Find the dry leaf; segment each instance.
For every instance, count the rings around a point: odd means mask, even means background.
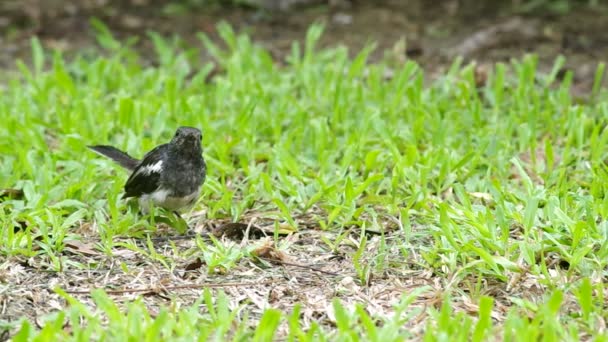
[[[260,258],[280,262],[289,260],[287,254],[281,251],[277,250],[270,239],[267,239],[263,244],[254,250],[253,250],[252,254]]]
[[[73,253],[76,253],[84,255],[93,256],[97,256],[102,254],[95,249],[95,245],[92,243],[86,243],[76,240],[69,240],[65,242],[66,251],[67,250]]]
[[[203,262],[201,258],[196,258],[196,259],[186,265],[184,269],[187,271],[193,271],[198,269],[202,267],[204,263]]]
[[[112,251],[112,255],[116,257],[119,257],[125,259],[130,259],[134,258],[137,254],[137,253],[131,250],[127,249],[113,249]]]
[[[293,233],[297,231],[297,229],[288,223],[286,222],[282,222],[284,223],[280,223],[278,229],[278,234],[283,235],[287,235]]]

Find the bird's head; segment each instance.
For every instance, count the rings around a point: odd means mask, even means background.
[[[183,150],[188,150],[193,149],[200,152],[201,144],[202,134],[200,130],[196,128],[190,127],[179,127],[171,141],[170,145],[178,149]]]

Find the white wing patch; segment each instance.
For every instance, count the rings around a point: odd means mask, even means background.
[[[137,172],[137,174],[141,174],[148,175],[154,172],[155,173],[160,173],[162,170],[162,166],[163,162],[164,161],[160,160],[154,164],[146,165],[140,168]]]

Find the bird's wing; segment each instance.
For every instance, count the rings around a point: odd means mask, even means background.
[[[125,193],[122,198],[134,197],[138,197],[144,194],[148,194],[153,192],[159,188],[160,178],[161,173],[164,167],[163,163],[166,158],[164,158],[169,144],[164,144],[158,146],[146,154],[140,164],[135,169],[128,179],[125,185]]]

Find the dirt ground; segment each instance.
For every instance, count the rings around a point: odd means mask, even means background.
[[[95,17],[107,24],[115,35],[124,38],[143,34],[150,29],[168,35],[178,34],[188,41],[197,42],[195,34],[200,31],[217,38],[215,30],[217,22],[224,20],[240,31],[249,32],[255,40],[267,48],[279,61],[287,53],[293,40],[302,40],[310,23],[323,22],[327,26],[322,42],[325,47],[344,43],[354,54],[372,40],[378,43],[373,59],[390,58],[397,63],[409,58],[417,61],[433,74],[441,73],[457,55],[464,56],[466,61],[474,60],[481,64],[507,60],[532,52],[539,54],[541,69],[549,69],[557,56],[561,54],[567,58],[566,68],[575,71],[574,93],[583,94],[590,88],[598,61],[607,59],[608,50],[608,7],[591,7],[583,2],[570,1],[572,7],[567,10],[548,5],[538,8],[529,8],[514,0],[509,2],[460,0],[427,1],[423,0],[247,0],[251,3],[260,3],[259,7],[226,7],[203,5],[214,1],[108,0],[82,0],[78,1],[46,0],[5,0],[0,5],[0,67],[13,68],[16,57],[26,59],[30,50],[29,37],[38,35],[44,44],[71,52],[78,51],[95,43],[89,18]],[[144,38],[138,46],[145,55],[152,51]]]

